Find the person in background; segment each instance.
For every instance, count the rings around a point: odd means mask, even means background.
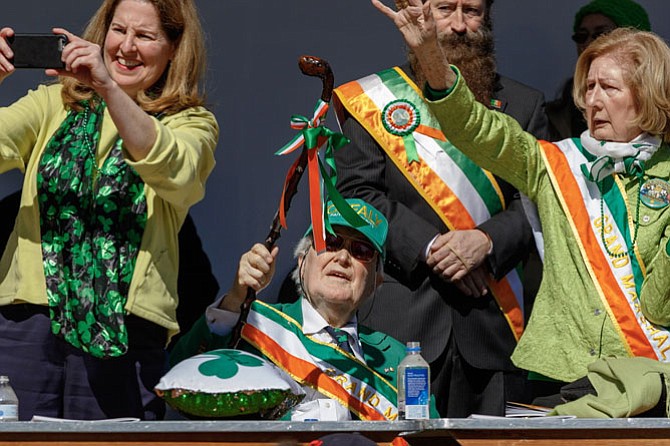
[[[176,318],[178,250],[177,235],[191,205],[203,198],[205,182],[213,168],[219,129],[214,115],[205,108],[202,86],[206,54],[198,15],[193,0],[104,0],[81,37],[59,27],[52,31],[69,39],[62,52],[63,68],[46,70],[46,75],[59,76],[56,83],[41,85],[16,102],[0,110],[0,172],[18,168],[25,173],[19,213],[0,263],[0,371],[9,376],[20,401],[19,418],[26,421],[34,415],[83,419],[126,417],[161,419],[165,412],[164,403],[152,391],[165,370],[167,342],[179,330]],[[10,28],[0,29],[0,81],[14,72],[13,54],[7,41],[15,32]]]
[[[580,8],[576,14],[574,20],[572,40],[575,42],[578,56],[599,36],[619,27],[631,27],[645,31],[651,31],[650,21],[644,8],[633,0],[593,0]],[[549,140],[556,141],[571,137],[577,137],[588,128],[582,112],[575,105],[572,94],[573,88],[573,78],[569,78],[564,84],[560,92],[560,96],[546,105],[546,110],[549,123]]]
[[[526,400],[525,376],[511,363],[510,356],[524,325],[524,308],[534,296],[524,297],[515,268],[534,250],[532,234],[516,190],[508,184],[488,174],[465,158],[445,140],[433,115],[425,105],[419,88],[425,81],[425,71],[417,62],[416,55],[410,50],[407,63],[336,88],[334,99],[342,131],[352,143],[336,152],[337,187],[343,195],[359,197],[374,205],[389,219],[388,253],[383,284],[374,299],[361,308],[363,322],[402,341],[420,341],[424,358],[431,364],[432,388],[442,417],[467,417],[472,413],[504,415],[506,401]],[[427,4],[439,19],[440,49],[463,65],[464,75],[475,88],[477,100],[489,108],[512,116],[526,129],[539,137],[545,136],[546,122],[542,93],[496,73],[492,27],[492,0],[429,0]]]
[[[331,202],[327,202],[327,213],[334,232],[326,234],[326,252],[316,253],[311,228],[295,249],[298,266],[293,276],[299,297],[297,301],[286,304],[267,304],[256,300],[252,305],[238,348],[263,356],[293,377],[305,390],[306,398],[288,414],[292,420],[316,419],[323,421],[340,421],[353,419],[372,420],[397,419],[396,396],[397,366],[405,355],[405,347],[392,337],[359,324],[357,315],[360,305],[373,297],[381,280],[388,224],[386,218],[376,209],[361,199],[346,199],[347,203],[367,224],[354,228],[340,213]],[[181,338],[170,354],[170,363],[174,364],[199,353],[229,346],[232,331],[239,318],[240,308],[249,288],[259,292],[269,284],[275,272],[278,246],[269,251],[263,244],[256,244],[240,258],[236,276],[230,289],[206,311],[190,331]],[[360,399],[365,393],[378,396],[379,405],[367,404],[374,398]],[[438,417],[431,397],[431,418]],[[336,379],[331,378],[334,369],[342,372]]]
[[[670,47],[654,33],[621,27],[599,37],[586,48],[577,61],[573,94],[577,107],[584,112],[589,130],[577,137],[550,144],[524,132],[514,120],[486,109],[475,100],[460,72],[440,50],[436,19],[419,0],[412,0],[409,7],[397,13],[377,0],[371,2],[396,25],[427,71],[425,89],[428,104],[450,141],[480,165],[505,178],[537,204],[545,239],[544,275],[527,329],[511,357],[517,366],[530,371],[531,378],[546,385],[538,386],[537,396],[562,394],[560,389],[585,377],[590,366],[605,359],[637,358],[668,363],[670,312],[670,150]]]

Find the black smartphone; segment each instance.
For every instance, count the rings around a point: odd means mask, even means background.
[[[6,38],[14,54],[13,60],[11,61],[15,68],[64,68],[64,64],[61,59],[61,53],[68,40],[65,35],[53,34],[21,34],[17,33],[13,37]]]

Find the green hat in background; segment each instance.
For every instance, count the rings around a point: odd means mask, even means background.
[[[384,260],[385,258],[385,243],[388,231],[388,224],[387,220],[383,214],[371,205],[361,199],[355,198],[349,198],[345,200],[357,215],[363,219],[367,224],[357,227],[348,222],[340,213],[332,201],[328,201],[326,205],[326,210],[328,219],[331,225],[350,227],[360,233],[368,239],[379,253]],[[311,225],[306,234],[309,234],[312,230]]]
[[[594,0],[583,6],[576,14],[573,27],[573,31],[577,31],[583,18],[587,15],[592,14],[601,14],[609,18],[619,27],[632,27],[644,31],[651,31],[651,27],[648,15],[645,9],[633,0]]]

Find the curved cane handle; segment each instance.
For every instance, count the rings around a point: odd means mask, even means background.
[[[321,100],[327,103],[331,101],[334,85],[334,76],[328,61],[314,56],[302,55],[297,62],[302,73],[308,76],[319,77],[322,82],[322,87]],[[289,207],[292,199],[297,192],[297,187],[307,164],[307,149],[303,147],[292,175],[288,181],[285,189],[284,202],[284,215],[288,214]],[[251,305],[256,298],[256,293],[252,288],[248,288],[246,297],[240,308],[240,315],[234,328],[232,336],[230,340],[229,347],[234,349],[238,346],[241,336],[242,327],[246,322],[250,309]],[[276,243],[280,236],[281,226],[278,210],[273,219],[270,231],[263,244],[270,250]]]

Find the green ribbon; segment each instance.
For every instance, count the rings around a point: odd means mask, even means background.
[[[351,142],[347,137],[340,133],[334,132],[325,127],[319,127],[323,130],[322,135],[328,138],[323,156],[323,160],[319,159],[319,166],[324,185],[327,191],[330,200],[346,221],[354,227],[361,227],[369,224],[364,220],[355,212],[338,191],[335,186],[337,182],[337,173],[334,152]],[[327,209],[324,206],[324,223],[327,231],[333,234],[335,234],[329,221]],[[325,168],[324,164],[330,168],[331,174]],[[307,143],[307,135],[305,138]]]
[[[412,135],[404,135],[403,138],[405,149],[406,154],[409,164],[416,162],[420,162],[414,139]]]
[[[323,160],[317,156],[319,169],[321,174],[323,184],[330,200],[346,221],[354,227],[360,227],[368,224],[351,207],[337,190],[335,186],[337,179],[337,175],[334,152],[348,144],[350,140],[341,133],[335,132],[320,123],[325,117],[325,110],[320,108],[325,105],[319,100],[315,109],[315,116],[312,120],[302,115],[291,115],[291,127],[300,131],[294,138],[275,153],[277,155],[282,155],[290,152],[304,143],[307,150],[314,150],[325,146]],[[323,212],[324,216],[324,225],[327,231],[334,233],[328,218],[327,211],[324,206]],[[330,168],[331,174],[325,168],[324,163]],[[321,202],[326,203],[322,198]]]

